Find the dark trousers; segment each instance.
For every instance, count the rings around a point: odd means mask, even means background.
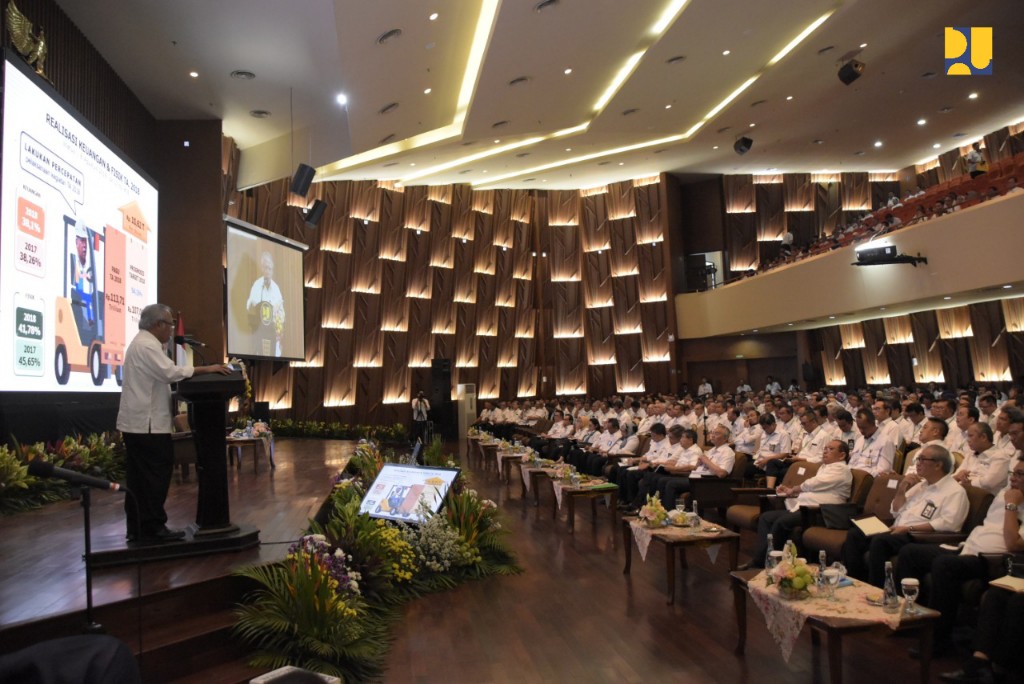
[[[666,475],[661,477],[656,482],[657,489],[661,494],[662,503],[666,510],[673,510],[680,495],[690,491],[690,479],[688,475]]]
[[[421,439],[426,446],[428,434],[428,421],[424,420],[422,421],[414,420],[412,424],[413,425],[412,434],[412,441],[415,443],[417,439]]]
[[[801,525],[802,517],[800,511],[792,512],[784,509],[769,511],[761,514],[758,520],[758,528],[757,533],[758,541],[750,565],[752,567],[764,567],[764,562],[768,552],[767,536],[770,532],[773,536],[773,550],[782,549],[794,531]]]
[[[767,462],[764,469],[766,476],[777,478],[776,484],[782,483],[781,482],[793,461],[789,459],[774,459]]]
[[[911,543],[910,534],[897,534],[885,533],[867,537],[858,527],[852,526],[841,550],[841,562],[846,567],[848,575],[882,588],[885,579],[884,570],[885,563],[900,552],[903,547]],[[867,553],[867,562],[863,559]]]
[[[979,557],[972,555],[961,555],[955,551],[941,549],[937,544],[909,544],[900,551],[897,565],[899,578],[912,577],[923,579],[926,575],[931,574],[930,589],[927,596],[923,597],[924,604],[942,613],[936,624],[936,638],[942,640],[949,639],[956,620],[962,595],[962,585],[972,579],[985,579],[987,575],[986,562]]]
[[[125,497],[125,507],[128,535],[137,537],[154,535],[166,526],[167,517],[164,506],[168,492],[174,463],[172,442],[170,434],[149,434],[123,433],[126,455],[126,480],[130,494]]]
[[[1024,641],[1024,594],[1013,592],[998,588],[989,588],[983,596],[978,616],[978,625],[974,643],[975,650],[985,653],[993,660],[1013,672],[1024,673],[1024,660],[1021,653],[1021,645]]]

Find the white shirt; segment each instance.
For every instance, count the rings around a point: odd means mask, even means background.
[[[1009,454],[991,447],[980,454],[969,452],[956,472],[970,472],[969,479],[972,485],[986,490],[994,494],[998,492],[1006,486],[1008,469]]]
[[[687,448],[683,448],[681,442],[676,445],[678,448],[676,452],[674,462],[670,464],[675,468],[686,467],[695,467],[699,462],[699,456],[704,452],[698,445],[694,444]]]
[[[656,442],[653,438],[649,442],[647,451],[642,455],[641,459],[652,464],[661,464],[670,457],[671,446],[669,438],[667,436]]]
[[[742,384],[737,387],[736,392],[737,394],[746,392],[747,393],[753,392],[751,386],[747,384]]]
[[[948,450],[953,453],[959,453],[965,457],[971,452],[967,442],[967,436],[965,431],[954,425],[950,430],[945,440],[945,445]]]
[[[803,440],[800,451],[799,451],[796,458],[819,464],[822,460],[824,446],[831,437],[831,433],[822,426],[818,426],[810,433],[804,432]]]
[[[639,438],[635,435],[630,435],[626,436],[622,436],[609,447],[608,451],[608,455],[631,456],[635,455],[639,447]]]
[[[649,433],[652,426],[656,423],[661,423],[661,416],[650,416],[650,415],[643,419],[638,427],[637,432],[638,435]]]
[[[766,392],[773,395],[781,392],[781,385],[776,381],[766,384]]]
[[[799,485],[801,491],[797,496],[785,499],[785,506],[791,512],[795,512],[800,506],[841,503],[848,501],[852,487],[852,474],[849,467],[845,462],[840,461],[822,465],[814,477],[809,478]]]
[[[1008,434],[1003,434],[999,432],[994,432],[993,447],[997,450],[1005,452],[1012,457],[1017,451],[1013,446]]]
[[[1003,535],[1003,529],[1006,515],[1005,504],[1005,494],[1007,488],[1003,488],[996,495],[987,513],[983,523],[972,530],[961,551],[961,555],[978,555],[982,553],[991,553],[995,554],[1008,552]],[[1019,522],[1024,523],[1024,507],[1020,507],[1016,514]],[[1022,525],[1019,532],[1022,539],[1024,539],[1024,525]]]
[[[774,432],[770,435],[764,431],[762,435],[760,448],[758,454],[758,458],[764,458],[781,453],[787,455],[791,452],[791,440],[787,432],[777,424]]]
[[[427,420],[427,413],[430,409],[429,400],[416,398],[412,401],[411,405],[413,412],[413,421],[423,421]]]
[[[713,389],[710,383],[702,383],[698,388],[698,395],[708,395],[713,394]]]
[[[862,435],[857,438],[849,463],[850,467],[868,472],[874,477],[892,470],[895,451],[895,445],[882,434],[880,429],[876,429],[870,438],[866,438]]]
[[[118,431],[137,434],[172,432],[171,398],[170,384],[193,376],[194,368],[190,366],[177,366],[167,355],[164,347],[154,335],[146,330],[140,330],[126,350],[122,372],[123,385],[116,425]]]
[[[893,526],[908,526],[930,524],[936,532],[956,532],[961,529],[968,513],[969,505],[966,490],[950,476],[946,475],[932,486],[926,481],[922,481],[907,490],[904,505],[898,510],[890,509],[895,516]]]
[[[752,455],[758,451],[760,441],[764,436],[763,430],[758,423],[753,426],[744,428],[735,438],[734,443],[736,452]]]
[[[557,422],[549,429],[547,434],[549,439],[562,439],[567,437],[572,434],[572,430],[566,426],[564,422]]]
[[[727,444],[710,449],[704,455],[709,459],[717,466],[725,470],[727,475],[731,473],[735,462],[735,453]],[[707,465],[702,462],[695,469],[692,473],[700,476],[716,476]]]

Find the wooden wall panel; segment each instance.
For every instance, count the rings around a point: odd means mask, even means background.
[[[633,218],[621,220],[609,221],[611,237],[611,248],[609,252],[609,260],[611,273],[614,278],[633,276],[639,273],[637,251],[640,247],[636,243]]]
[[[869,174],[865,172],[841,173],[840,201],[842,210],[861,212],[871,210],[871,190],[869,180]]]
[[[784,208],[786,212],[814,212],[814,185],[811,180],[810,174],[802,173],[789,173],[783,175]]]
[[[726,234],[726,245],[729,261],[726,267],[733,272],[744,272],[757,268],[759,261],[759,244],[757,234],[757,222],[755,214],[747,213],[728,213],[725,218]]]
[[[605,194],[598,194],[582,198],[582,222],[581,226],[582,248],[584,253],[609,250],[611,244],[605,199]]]
[[[725,210],[727,214],[736,213],[753,213],[757,211],[755,186],[751,175],[746,174],[723,175],[723,191],[725,203]]]
[[[755,185],[757,207],[756,222],[757,240],[764,242],[780,240],[785,232],[786,224],[783,184],[779,183]]]
[[[616,221],[634,218],[637,214],[635,194],[632,181],[626,181],[608,185],[608,191],[605,195],[608,221]]]
[[[636,239],[636,244],[641,245],[663,242],[665,238],[665,221],[662,214],[664,209],[661,205],[661,183],[638,186],[634,190],[637,216],[634,223]]]

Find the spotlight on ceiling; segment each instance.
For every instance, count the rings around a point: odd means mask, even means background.
[[[846,85],[850,85],[861,76],[865,68],[865,63],[854,59],[842,65],[837,74],[839,79]]]
[[[737,139],[734,144],[733,148],[738,155],[742,155],[748,152],[752,148],[753,142],[751,138],[743,136]]]

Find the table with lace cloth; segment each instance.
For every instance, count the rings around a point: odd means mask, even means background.
[[[893,631],[919,630],[921,682],[929,682],[934,623],[940,614],[936,611],[918,605],[919,613],[915,615],[904,615],[903,608],[896,614],[885,613],[881,607],[869,603],[867,599],[879,597],[882,593],[880,589],[855,580],[851,586],[841,587],[836,590],[837,601],[828,601],[811,589],[809,599],[793,601],[783,598],[774,585],[768,585],[763,571],[751,569],[731,572],[734,605],[739,633],[736,652],[743,655],[746,642],[746,600],[748,595],[764,616],[769,631],[787,663],[797,639],[805,624],[811,627],[812,645],[817,649],[821,634],[827,635],[830,679],[835,684],[842,682],[842,635],[883,627]]]
[[[684,568],[688,567],[685,550],[690,547],[705,548],[712,563],[716,562],[719,550],[723,544],[727,547],[729,569],[734,570],[737,565],[740,535],[727,529],[702,520],[699,528],[681,527],[671,525],[652,528],[646,525],[637,517],[628,516],[622,519],[623,541],[625,556],[624,574],[630,574],[632,558],[632,544],[636,544],[642,560],[646,560],[649,547],[653,540],[666,546],[666,568],[668,588],[668,605],[674,604],[676,585],[676,549],[679,553],[680,565]]]

